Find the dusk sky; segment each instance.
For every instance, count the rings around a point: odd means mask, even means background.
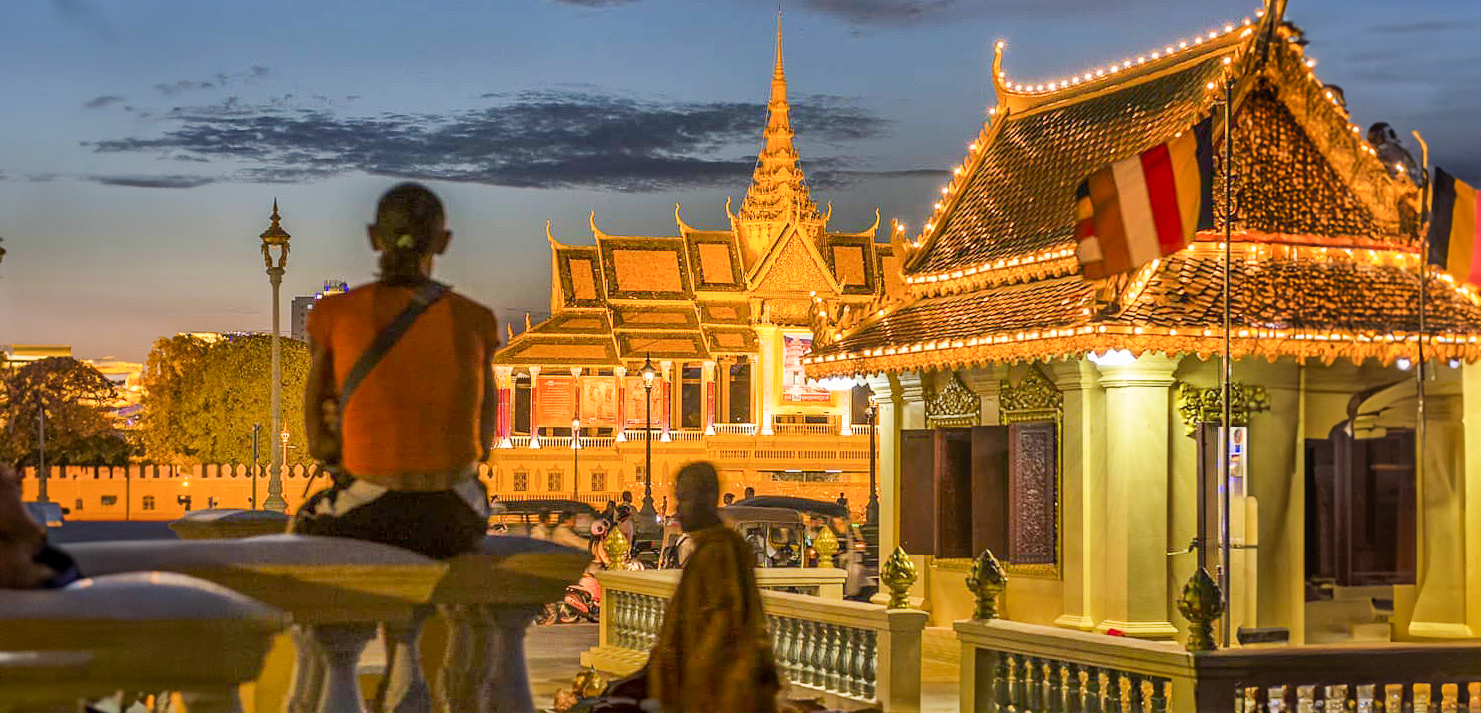
[[[686,222],[699,228],[724,228],[726,196],[743,197],[759,140],[771,70],[776,3],[772,0],[209,0],[5,0],[0,67],[0,234],[9,253],[0,265],[0,344],[71,344],[78,357],[142,360],[155,338],[180,332],[267,329],[271,298],[257,240],[276,196],[293,239],[283,297],[284,329],[291,296],[313,293],[326,278],[364,283],[374,272],[364,232],[378,194],[401,178],[425,181],[444,197],[455,239],[437,274],[506,317],[548,308],[550,265],[543,225],[549,219],[561,241],[589,245],[588,212],[612,235],[674,235],[673,205],[682,202]],[[832,201],[834,228],[859,231],[871,223],[875,207],[916,227],[993,103],[988,72],[993,40],[1007,40],[1006,71],[1018,81],[1050,81],[1254,15],[1257,0],[790,0],[784,3],[785,54],[799,151],[819,204]],[[1286,17],[1305,29],[1320,78],[1344,88],[1356,124],[1389,121],[1415,153],[1411,129],[1426,135],[1434,163],[1471,182],[1481,179],[1481,0],[1292,0]]]

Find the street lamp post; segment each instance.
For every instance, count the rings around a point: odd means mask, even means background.
[[[261,425],[260,423],[253,423],[252,437],[251,500],[250,510],[258,510],[257,484],[257,480],[259,473],[259,448]]]
[[[645,394],[645,458],[644,481],[645,491],[640,512],[639,526],[646,528],[656,524],[657,515],[652,495],[651,481],[652,463],[652,445],[651,396],[657,371],[649,358],[645,356],[645,362],[640,371],[644,384]]]
[[[39,439],[38,462],[38,481],[37,502],[43,503],[48,502],[48,494],[47,487],[49,474],[46,467],[45,450],[45,405],[38,400]]]
[[[866,525],[877,527],[879,505],[877,487],[876,431],[877,405],[871,395],[865,412],[869,426],[869,498],[866,506],[865,517]]]
[[[273,433],[285,432],[282,421],[281,387],[280,304],[280,287],[286,266],[291,235],[281,227],[277,201],[274,200],[270,226],[261,235],[261,248],[272,290],[271,393],[271,425]],[[264,509],[279,512],[287,511],[287,503],[283,496],[282,467],[286,458],[286,439],[283,451],[274,448],[267,497],[263,505]],[[277,250],[276,260],[273,254],[273,249]]]
[[[580,430],[581,426],[579,416],[572,419],[571,434],[571,447],[573,455],[573,500],[578,500],[579,482],[580,475],[579,470]]]

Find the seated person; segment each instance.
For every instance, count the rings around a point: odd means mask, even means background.
[[[20,476],[10,465],[0,464],[0,589],[34,589],[63,587],[81,577],[69,556],[47,544],[45,528],[34,520],[26,510],[23,502]]]
[[[549,539],[556,544],[564,545],[578,549],[587,549],[589,544],[588,540],[578,535],[575,531],[575,514],[569,511],[563,511],[558,515],[557,524],[551,531]]]

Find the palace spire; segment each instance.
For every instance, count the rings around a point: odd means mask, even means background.
[[[743,220],[771,221],[784,220],[794,213],[797,218],[817,218],[817,209],[809,194],[793,142],[794,133],[790,125],[786,80],[783,61],[781,13],[779,9],[777,21],[775,60],[767,118],[763,134],[764,146],[758,157],[751,184],[742,205],[739,217]]]

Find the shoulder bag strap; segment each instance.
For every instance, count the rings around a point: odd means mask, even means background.
[[[423,314],[449,291],[448,285],[433,281],[429,281],[417,288],[409,304],[385,327],[378,333],[372,343],[352,367],[340,386],[338,399],[340,413],[343,414],[347,403],[360,384],[378,363],[395,345],[416,321]]]

